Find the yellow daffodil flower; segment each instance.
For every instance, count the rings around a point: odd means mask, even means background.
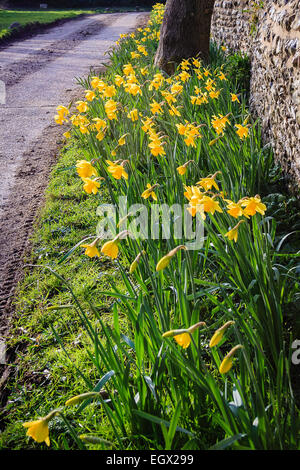
[[[233,93],[230,93],[232,102],[236,102],[240,103],[240,102],[237,95]]]
[[[207,191],[211,189],[213,187],[217,190],[219,191],[219,189],[218,185],[215,180],[216,176],[222,172],[218,171],[213,175],[210,175],[204,178],[203,178],[198,182],[195,184],[199,185],[205,189],[205,191]]]
[[[103,96],[107,98],[111,98],[116,95],[117,91],[114,85],[108,85],[110,86],[105,86],[105,87],[102,92]]]
[[[69,109],[62,105],[59,105],[56,109],[57,113],[61,115],[66,116],[69,114]]]
[[[91,84],[91,86],[95,89],[97,88],[100,81],[100,78],[98,77],[92,77]]]
[[[180,80],[183,82],[185,82],[189,80],[191,76],[188,72],[184,71],[180,73],[179,76]]]
[[[97,245],[99,239],[97,238],[95,241],[90,244],[85,244],[79,245],[84,248],[85,248],[85,255],[86,255],[91,258],[96,257],[100,257],[100,254],[96,245]]]
[[[222,90],[212,90],[209,94],[210,98],[213,99],[218,99],[220,94],[220,91]]]
[[[171,86],[171,93],[175,95],[181,93],[182,89],[183,91],[183,86],[177,82]]]
[[[140,54],[134,51],[133,51],[129,54],[131,54],[131,57],[132,59],[139,58],[142,56]]]
[[[124,78],[121,76],[117,74],[116,74],[114,78],[115,84],[119,87],[124,84]]]
[[[96,96],[95,92],[91,90],[86,90],[86,92],[85,97],[87,101],[93,101],[93,100]]]
[[[136,83],[127,83],[124,87],[125,91],[134,96],[138,95],[136,94],[142,95],[142,91],[140,86]]]
[[[176,124],[177,130],[178,128],[178,132],[180,135],[184,135],[186,131],[187,127],[185,125],[181,124]]]
[[[155,156],[161,155],[165,155],[165,150],[164,152],[163,144],[164,144],[155,132],[151,132],[150,137],[151,142],[148,145],[150,149],[152,154]]]
[[[152,114],[162,114],[163,111],[159,102],[158,104],[154,99],[151,104],[150,102],[150,107]]]
[[[88,110],[88,106],[86,102],[82,101],[77,101],[76,104],[77,104],[77,108],[80,113],[85,112],[89,111]]]
[[[127,180],[128,179],[128,175],[124,168],[124,166],[127,161],[128,160],[121,161],[121,165],[117,162],[111,162],[110,160],[106,160],[106,163],[110,166],[108,166],[107,170],[114,178],[118,180],[122,178],[122,177]]]
[[[109,99],[105,104],[104,106],[106,114],[109,120],[117,120],[117,109],[118,103],[115,101],[111,99]]]
[[[147,183],[147,189],[142,193],[141,197],[145,199],[149,198],[151,196],[153,200],[157,201],[157,197],[154,191],[155,188],[159,186],[158,184],[151,185],[150,183]]]
[[[210,213],[213,215],[215,211],[222,213],[222,210],[219,205],[219,202],[215,200],[215,199],[205,195],[199,200],[199,204],[203,205],[203,208],[204,212]]]
[[[135,73],[134,68],[133,70],[132,64],[128,63],[130,64],[125,64],[123,67],[123,71],[124,75],[129,76],[127,75],[133,74]]]
[[[136,109],[134,109],[130,111],[127,115],[127,117],[131,119],[132,121],[133,122],[138,120],[138,110]]]
[[[93,121],[95,121],[95,128],[98,132],[106,128],[107,124],[106,121],[100,118],[93,118]]]
[[[234,228],[228,231],[225,235],[225,237],[229,237],[227,238],[232,241],[233,239],[236,243],[237,242],[238,236],[238,229],[241,224],[242,223],[246,221],[242,220],[234,227]]]
[[[66,117],[69,113],[69,109],[61,105],[59,105],[56,109],[56,110],[58,114],[54,116],[55,121],[57,124],[61,125],[65,122],[69,122],[68,121]]]
[[[78,160],[76,164],[76,167],[78,175],[82,178],[89,178],[92,176],[97,176],[97,171],[92,165],[89,161],[83,160]]]
[[[31,437],[38,443],[45,442],[49,447],[50,445],[48,422],[45,418],[41,418],[41,419],[34,421],[23,423],[23,426],[28,428],[27,435]]]
[[[119,146],[122,146],[126,144],[126,139],[125,139],[128,134],[125,134],[119,138],[118,143]]]
[[[237,134],[240,138],[242,140],[248,137],[249,131],[248,127],[243,126],[239,124],[236,124],[235,126],[238,130],[236,132]]]
[[[193,162],[194,162],[194,160],[190,160],[188,161],[182,165],[178,167],[177,166],[177,171],[181,176],[185,174],[187,170],[188,165]]]
[[[125,230],[126,231],[120,232],[113,240],[107,241],[102,247],[100,252],[104,254],[112,259],[113,259],[117,258],[119,250],[118,244],[120,243],[121,238],[123,238],[127,236],[129,232]]]
[[[175,341],[184,349],[188,348],[191,342],[191,338],[190,334],[186,333],[181,333],[183,334],[175,335],[174,337]]]
[[[59,410],[54,410],[50,412],[47,416],[34,421],[27,422],[23,423],[24,427],[28,428],[26,435],[32,437],[36,442],[40,443],[45,442],[50,447],[49,430],[48,424],[51,419],[55,417],[61,410],[57,409]]]
[[[141,68],[140,71],[143,76],[147,75],[149,73],[147,67],[143,67],[145,68]]]
[[[83,188],[86,193],[89,194],[94,193],[92,194],[97,194],[100,185],[99,181],[95,180],[93,180],[90,178],[82,178],[84,182]]]
[[[256,197],[244,198],[240,201],[239,202],[241,203],[242,207],[245,207],[244,212],[244,214],[246,217],[255,215],[257,211],[259,214],[264,215],[266,210],[266,205],[261,202],[261,199],[259,195],[254,196]]]
[[[108,241],[102,246],[101,251],[104,254],[108,256],[113,259],[117,258],[119,250],[118,245],[119,241]]]
[[[211,122],[213,127],[217,133],[218,135],[223,133],[227,123],[229,123],[229,119],[228,118],[230,114],[230,113],[225,116],[219,114],[218,117],[214,115],[211,117],[213,118]]]

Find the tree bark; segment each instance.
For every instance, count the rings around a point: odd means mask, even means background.
[[[204,60],[209,60],[209,49],[211,18],[215,0],[167,0],[163,21],[160,33],[160,39],[154,62],[159,68],[170,74],[174,73],[177,65],[184,59],[197,56]]]

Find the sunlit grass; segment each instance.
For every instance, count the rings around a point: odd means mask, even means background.
[[[64,19],[73,18],[79,15],[86,14],[92,14],[96,12],[89,10],[61,10],[33,11],[9,10],[0,10],[0,39],[4,38],[9,36],[13,30],[9,29],[9,27],[11,24],[16,22],[23,26],[29,23],[37,22],[41,24],[48,24],[53,22],[59,19]]]

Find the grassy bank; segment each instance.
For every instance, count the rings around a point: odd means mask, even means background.
[[[8,39],[12,32],[12,30],[8,28],[11,24],[17,22],[22,27],[29,24],[38,22],[42,25],[51,24],[57,20],[73,18],[79,15],[86,14],[92,14],[96,12],[89,10],[56,10],[38,11],[4,10],[0,10],[0,39]]]
[[[299,410],[297,402],[298,385],[294,378],[296,368],[291,361],[292,343],[298,336],[297,316],[299,299],[299,213],[297,201],[285,192],[283,178],[269,146],[262,143],[259,122],[252,119],[248,109],[249,62],[243,57],[212,45],[210,66],[203,64],[196,58],[181,63],[173,77],[166,77],[152,66],[164,7],[158,5],[147,28],[122,38],[118,50],[111,53],[111,63],[104,77],[88,76],[82,83],[87,97],[71,109],[62,105],[57,108],[56,122],[69,128],[72,138],[52,176],[47,193],[47,202],[34,238],[33,251],[29,263],[45,267],[29,267],[16,299],[17,313],[12,339],[19,352],[15,381],[12,385],[1,440],[2,448],[35,448],[49,444],[48,435],[35,434],[27,441],[22,423],[40,418],[37,427],[49,421],[51,448],[184,449],[299,449]],[[180,213],[171,219],[171,233],[152,237],[141,237],[154,226],[149,219],[135,225],[136,204],[142,204],[147,213],[162,205],[178,204]],[[107,244],[100,239],[96,207],[107,202],[117,206],[119,196],[126,197],[131,211],[124,217],[117,213],[118,231]],[[187,250],[189,238],[173,229],[184,208],[191,215],[194,229],[197,219],[205,226],[201,244],[194,250]],[[141,235],[129,238],[127,231]],[[119,238],[120,230],[128,237]]]
[[[16,368],[13,381],[9,384],[11,391],[6,409],[2,411],[1,421],[9,424],[4,431],[0,432],[0,447],[6,449],[38,448],[35,442],[29,442],[20,423],[37,411],[43,416],[52,400],[64,401],[73,394],[74,387],[80,391],[86,384],[80,380],[74,380],[77,375],[75,367],[83,367],[90,378],[92,384],[97,381],[92,363],[85,351],[86,335],[74,312],[70,293],[57,278],[41,268],[26,267],[24,281],[20,284],[16,295],[15,314],[9,347],[16,350],[16,363],[11,366]],[[105,259],[100,262],[78,257],[76,251],[67,264],[58,265],[59,261],[78,241],[92,235],[91,229],[98,220],[96,209],[99,203],[107,202],[108,194],[103,194],[102,201],[92,199],[82,191],[74,163],[84,155],[75,140],[63,149],[58,163],[52,172],[46,194],[45,205],[39,218],[32,242],[32,254],[25,260],[25,264],[45,265],[54,267],[60,275],[71,281],[75,294],[88,309],[90,301],[95,303],[109,322],[111,302],[97,293],[97,289],[109,289],[109,275],[118,279],[116,263]],[[64,349],[70,353],[68,362],[63,350],[53,337],[54,327],[64,339]],[[41,391],[47,389],[47,399],[42,398]],[[57,433],[58,448],[64,446]]]

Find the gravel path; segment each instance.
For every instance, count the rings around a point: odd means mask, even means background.
[[[55,108],[59,104],[67,104],[72,100],[82,97],[82,88],[78,87],[75,77],[82,77],[87,75],[92,67],[95,71],[100,70],[103,63],[108,61],[108,56],[104,54],[112,46],[122,33],[129,32],[144,24],[148,18],[148,13],[117,13],[98,15],[66,23],[51,29],[30,39],[14,43],[10,46],[0,51],[0,79],[6,84],[6,103],[0,105],[0,284],[0,306],[4,313],[0,319],[0,341],[6,327],[3,319],[8,317],[11,308],[10,303],[16,282],[20,276],[24,251],[28,248],[28,238],[36,212],[43,199],[43,193],[48,179],[49,171],[55,162],[59,147],[62,143],[62,129],[54,123]]]

